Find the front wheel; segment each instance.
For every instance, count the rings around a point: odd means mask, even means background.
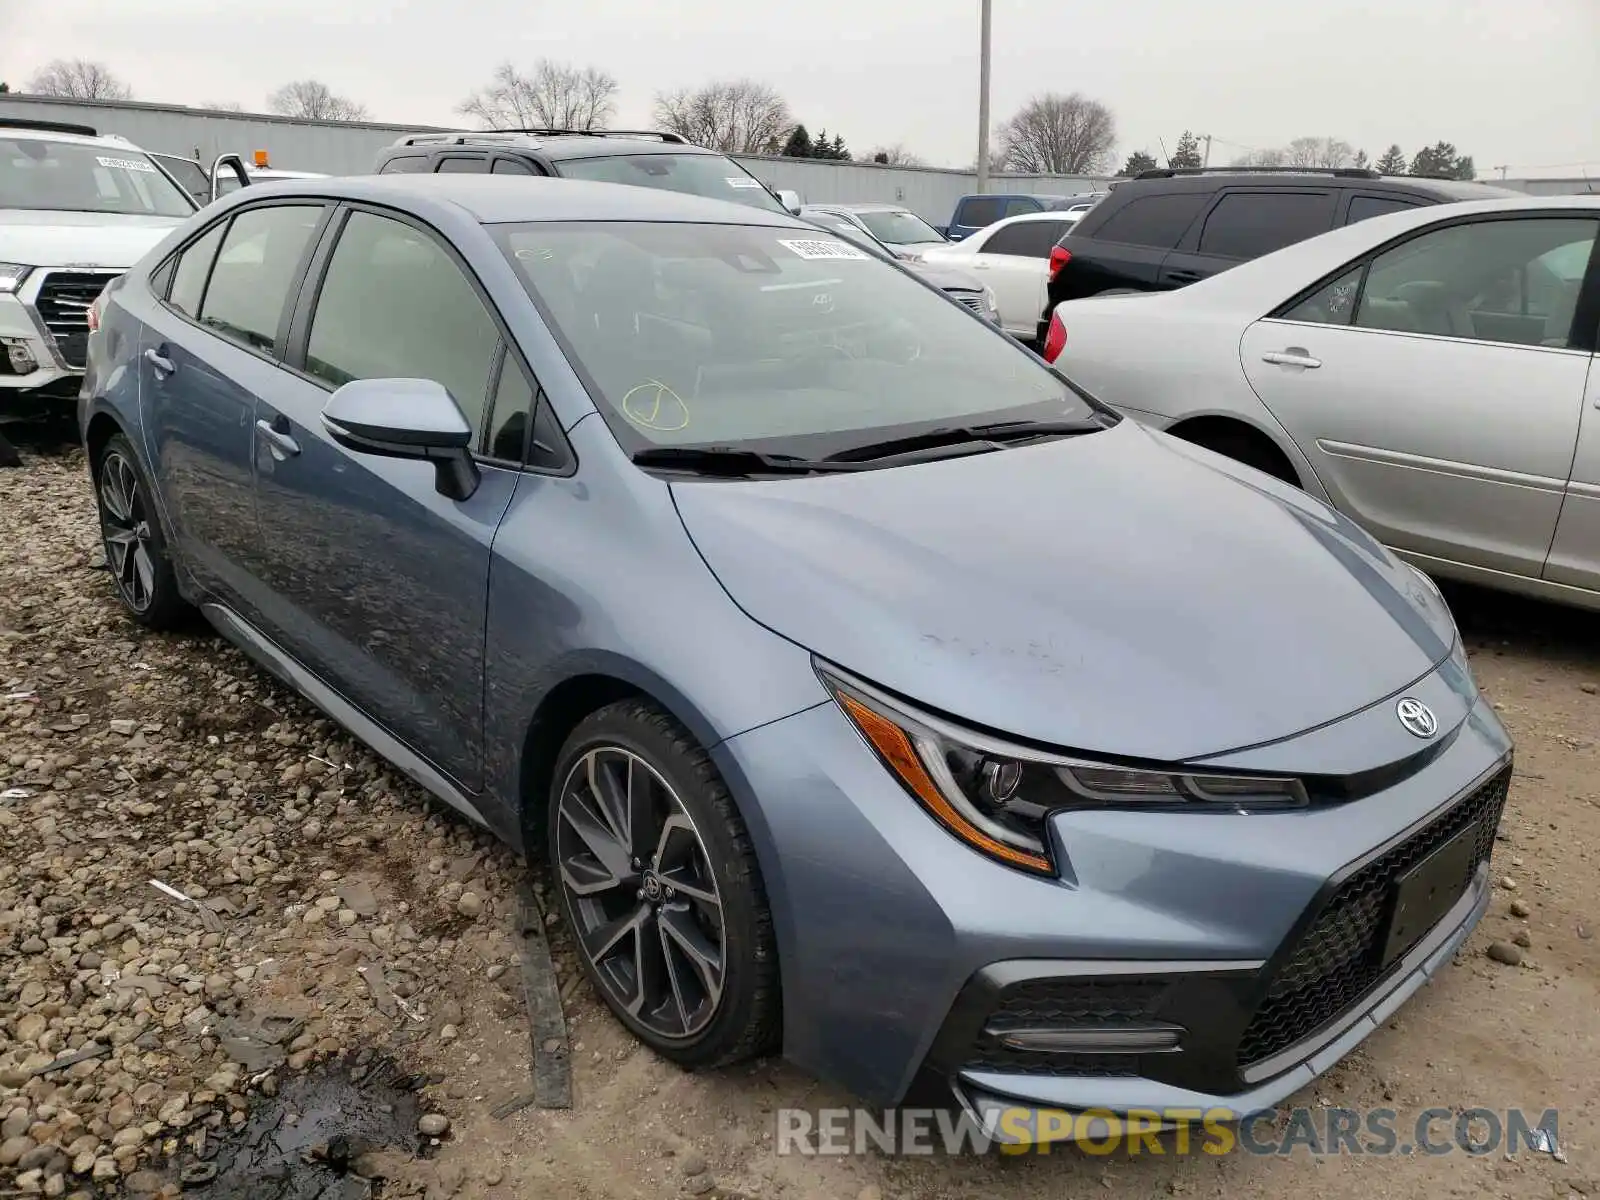
[[[687,1068],[719,1066],[760,1054],[776,1044],[779,1028],[778,964],[771,919],[753,849],[736,806],[705,751],[670,717],[643,700],[608,705],[578,724],[559,756],[551,797],[550,854],[559,881],[565,914],[586,974],[612,1012],[651,1049]]]

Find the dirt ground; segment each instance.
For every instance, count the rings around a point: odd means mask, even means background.
[[[551,933],[573,1045],[573,1109],[491,1116],[494,1106],[529,1089],[528,1030],[513,947],[513,898],[523,867],[410,786],[211,635],[146,635],[119,616],[102,562],[81,456],[53,452],[0,475],[0,796],[0,904],[0,1195],[155,1193],[207,1128],[222,1138],[296,1075],[332,1057],[383,1051],[430,1078],[417,1102],[451,1122],[421,1161],[399,1155],[381,1195],[614,1198],[686,1195],[812,1200],[1184,1195],[1276,1198],[1300,1190],[1337,1199],[1600,1195],[1595,1125],[1600,1037],[1596,848],[1600,843],[1600,624],[1593,616],[1470,590],[1449,590],[1481,684],[1517,740],[1517,772],[1495,857],[1493,908],[1458,960],[1345,1062],[1294,1101],[1300,1105],[1397,1109],[1400,1129],[1425,1108],[1560,1109],[1560,1153],[1395,1156],[1093,1155],[1071,1148],[1035,1158],[802,1157],[774,1152],[776,1109],[837,1107],[850,1101],[774,1060],[715,1074],[686,1075],[634,1044],[588,994],[557,930]],[[226,1031],[262,1017],[301,1023],[267,1063],[233,1061]],[[96,1040],[111,1054],[53,1075],[30,1072]],[[211,907],[219,930],[148,882],[154,878]],[[1487,957],[1494,941],[1520,949],[1520,966]],[[374,970],[401,1003],[378,1004]]]

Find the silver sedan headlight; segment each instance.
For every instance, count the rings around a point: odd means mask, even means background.
[[[22,284],[32,269],[29,265],[0,262],[0,294],[10,294],[19,290]]]

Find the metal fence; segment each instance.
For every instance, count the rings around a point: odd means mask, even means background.
[[[243,114],[139,102],[83,102],[3,93],[0,97],[0,121],[7,117],[76,123],[123,136],[145,149],[197,158],[206,164],[222,153],[250,154],[264,149],[275,168],[353,175],[370,171],[379,151],[407,133],[440,132],[442,127],[362,122],[328,122],[259,114]],[[774,188],[796,190],[806,202],[882,202],[902,204],[935,225],[949,221],[957,197],[976,191],[975,172],[757,156],[735,156],[756,176]],[[1029,175],[992,175],[988,191],[1071,194],[1103,188],[1105,177]],[[1534,194],[1566,194],[1597,190],[1590,180],[1578,179],[1488,180]]]

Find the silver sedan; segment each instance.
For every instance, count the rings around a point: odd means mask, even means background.
[[[1379,217],[1310,239],[1178,291],[1103,297],[1062,303],[1054,312],[1046,351],[1076,381],[1138,420],[1257,467],[1329,501],[1414,564],[1434,574],[1600,609],[1600,368],[1595,367],[1600,325],[1600,195],[1445,204]]]

